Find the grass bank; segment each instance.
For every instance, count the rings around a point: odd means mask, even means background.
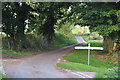
[[[2,50],[3,55],[4,54],[13,55],[22,55],[27,54],[31,54],[33,52],[27,51],[22,51],[18,52],[11,50]]]

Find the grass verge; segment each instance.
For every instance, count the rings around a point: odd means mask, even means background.
[[[71,54],[63,56],[64,59],[70,62],[61,62],[56,64],[57,66],[62,68],[65,69],[73,70],[80,71],[87,71],[94,72],[98,72],[98,76],[97,74],[96,78],[105,78],[105,76],[103,74],[106,69],[110,68],[117,67],[117,65],[115,65],[109,61],[104,61],[100,59],[96,58],[96,55],[102,51],[99,51],[91,50],[91,54],[90,58],[91,56],[90,60],[90,64],[88,67],[87,63],[88,61],[87,50],[76,50]]]
[[[63,58],[71,62],[79,63],[86,64],[87,66],[88,58],[87,54],[88,56],[87,50],[76,50],[72,53],[74,54],[70,54],[66,56],[63,56]],[[101,68],[110,68],[114,66],[113,64],[107,61],[104,61],[96,58],[95,55],[96,55],[102,51],[99,51],[91,50],[91,54],[90,58],[91,56],[90,61],[90,65],[93,66]]]
[[[13,55],[22,55],[27,54],[31,54],[33,52],[26,51],[22,51],[18,52],[11,50],[2,50],[3,55],[4,54]]]
[[[74,70],[81,71],[86,71],[95,72],[99,72],[105,69],[101,69],[93,66],[89,66],[84,64],[71,62],[65,63],[67,62],[61,62],[56,64],[58,65],[56,66],[66,69]]]

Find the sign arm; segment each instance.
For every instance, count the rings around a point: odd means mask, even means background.
[[[88,49],[88,65],[90,65],[90,49],[99,50],[103,50],[103,47],[90,47],[90,43],[89,42],[88,47],[86,47],[76,46],[75,49]]]

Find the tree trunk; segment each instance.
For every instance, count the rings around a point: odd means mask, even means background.
[[[104,36],[104,40],[103,44],[104,52],[107,53],[112,54],[114,49],[115,49],[114,45],[115,47],[115,44],[111,38],[107,36]]]
[[[116,51],[120,50],[120,43],[118,42],[116,43],[115,43],[114,47],[114,51]]]
[[[52,3],[50,8],[49,9],[47,17],[47,21],[46,19],[44,26],[43,24],[42,33],[44,36],[45,38],[46,36],[47,41],[50,43],[51,42],[54,35],[54,25],[56,22],[55,18],[54,17],[54,7],[53,9],[54,5],[53,7],[54,4]]]

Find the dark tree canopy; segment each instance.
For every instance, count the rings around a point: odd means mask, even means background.
[[[73,10],[75,15],[74,17],[78,20],[75,21],[75,23],[83,26],[90,26],[90,30],[93,31],[97,32],[104,37],[104,46],[105,48],[103,49],[107,51],[105,52],[107,52],[111,53],[112,52],[107,50],[113,50],[112,48],[113,48],[115,42],[119,44],[120,38],[120,34],[119,36],[120,30],[120,20],[119,22],[120,7],[119,3],[115,3],[111,2],[112,3],[108,2],[110,3],[101,2],[103,3],[99,2],[101,3],[97,2],[90,2],[92,3],[88,2],[90,3],[81,3],[77,5],[74,8],[73,6]]]
[[[2,10],[3,16],[2,14],[3,22],[2,20],[3,28],[3,32],[4,32],[14,40],[23,41],[23,46],[21,46],[25,48],[23,39],[25,39],[25,30],[27,30],[27,32],[32,32],[37,35],[41,35],[41,34],[46,38],[47,42],[51,42],[55,33],[55,28],[60,28],[60,25],[63,24],[67,23],[78,24],[84,26],[90,26],[90,30],[92,31],[96,31],[97,32],[104,37],[104,45],[106,52],[111,52],[109,53],[113,52],[108,50],[113,50],[114,44],[115,43],[119,44],[120,38],[120,7],[119,3],[109,2],[110,3],[104,2],[100,2],[102,3],[96,2],[89,2],[83,3],[81,2],[75,3],[53,2],[45,2],[47,3],[41,2],[24,2],[20,3],[16,2],[6,2],[2,4]],[[26,23],[28,26],[26,29]],[[28,20],[28,23],[25,21]],[[108,44],[111,43],[111,45]]]
[[[17,38],[21,36],[21,37],[24,36],[25,25],[26,25],[25,21],[27,18],[30,10],[31,10],[30,6],[25,3],[16,3],[18,2],[14,3],[16,2],[12,3],[8,2],[7,3],[3,3],[2,6],[2,14],[3,12],[2,19],[3,17],[2,21],[3,27],[3,32],[4,32],[11,37]]]

